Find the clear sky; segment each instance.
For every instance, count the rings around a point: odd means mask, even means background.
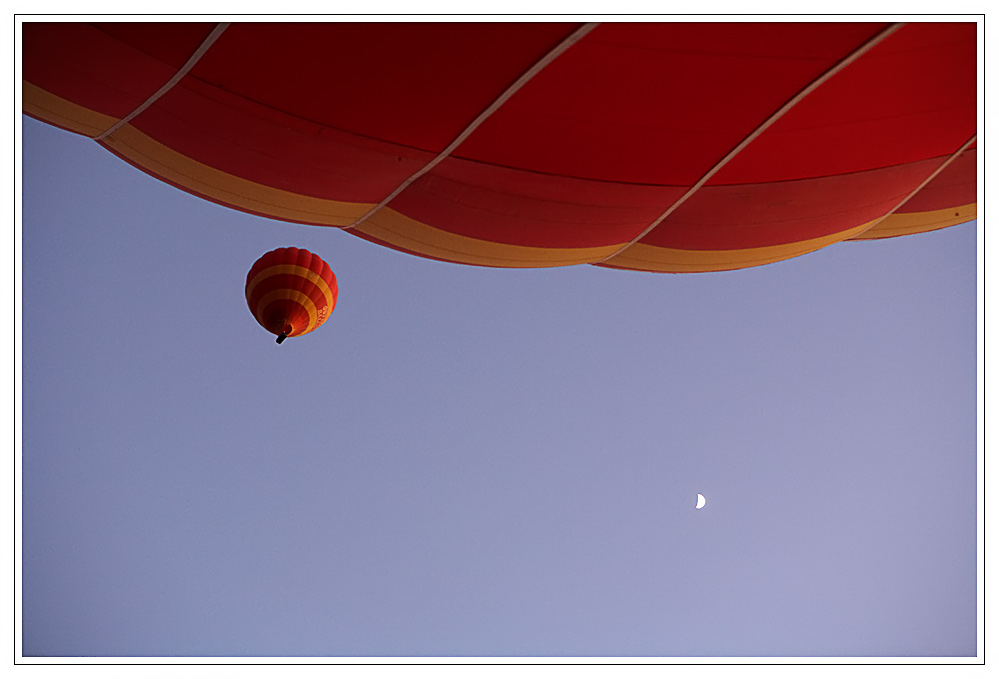
[[[333,229],[286,224],[225,209],[154,180],[82,137],[23,119],[23,655],[27,656],[973,656],[977,653],[976,222],[910,238],[838,245],[789,261],[737,272],[682,275],[632,273],[589,267],[513,271],[460,266],[404,255]],[[339,278],[339,305],[322,329],[279,346],[253,319],[242,296],[247,270],[261,254],[282,245],[304,247],[326,258]]]

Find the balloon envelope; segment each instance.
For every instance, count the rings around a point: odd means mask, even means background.
[[[912,234],[968,221],[976,217],[977,33],[976,23],[614,23],[595,25],[564,23],[231,23],[23,23],[23,111],[36,118],[97,139],[107,149],[153,176],[217,203],[275,219],[347,229],[361,238],[425,257],[475,265],[533,267],[588,263],[623,269],[670,272],[718,271],[779,261],[841,241]]]
[[[263,255],[251,268],[247,275],[245,293],[250,311],[261,326],[279,337],[279,343],[286,337],[295,337],[314,331],[326,321],[336,305],[338,290],[335,276],[326,262],[307,250],[292,247],[276,249]]]

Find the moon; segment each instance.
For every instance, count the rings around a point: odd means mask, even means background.
[[[698,493],[697,496],[697,501],[695,509],[700,509],[704,507],[706,503],[706,499],[702,494]]]

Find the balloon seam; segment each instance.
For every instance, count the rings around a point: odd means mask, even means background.
[[[872,221],[867,228],[852,237],[853,240],[858,238],[884,220],[892,215],[909,201],[934,179],[976,141],[977,137],[977,133],[970,138],[956,151],[952,154],[942,163],[924,180],[889,211],[882,216]]]
[[[347,229],[357,227],[389,203],[411,184],[444,160],[482,124],[519,90],[558,57],[593,30],[599,23],[585,23],[563,40],[554,48],[547,53],[513,83],[495,100],[484,110],[441,152],[432,160],[404,181],[384,199],[355,221],[343,228]]]
[[[101,134],[91,137],[99,142],[109,136],[147,109],[171,89],[192,69],[230,24],[229,22],[222,22],[217,25],[180,69],[162,86],[145,101],[135,109]]]
[[[719,171],[765,131],[807,96],[835,75],[843,70],[903,26],[903,23],[896,23],[889,26],[871,38],[819,76],[787,101],[720,160],[678,199],[673,203],[656,219],[633,239],[611,254],[592,264],[601,264],[619,255],[646,236],[701,188]]]

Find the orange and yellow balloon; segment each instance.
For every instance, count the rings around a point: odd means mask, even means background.
[[[259,324],[268,331],[276,335],[279,345],[286,337],[297,337],[313,331],[324,323],[335,308],[338,292],[336,277],[327,263],[320,257],[304,249],[291,247],[277,249],[263,255],[251,268],[247,275],[245,293],[249,309]]]

